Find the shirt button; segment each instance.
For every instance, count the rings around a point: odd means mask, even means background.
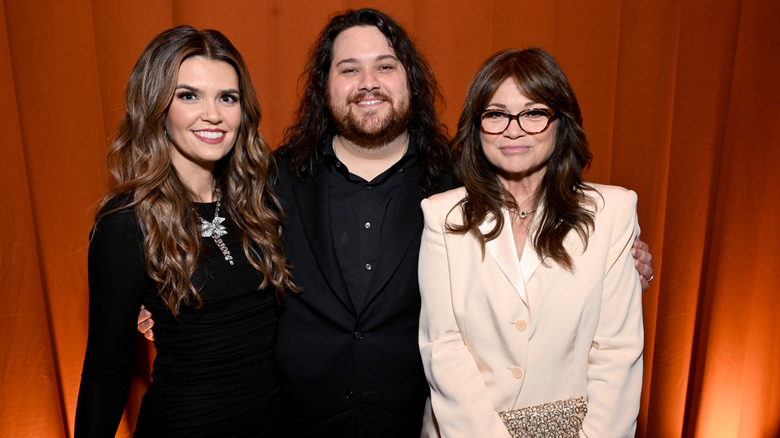
[[[336,167],[339,168],[340,168],[342,164],[340,164],[342,163],[337,161],[335,164]]]
[[[371,227],[371,226],[370,222],[366,222],[364,225],[365,228],[368,229]]]
[[[354,392],[352,391],[346,391],[345,394],[346,399],[351,400],[355,399],[354,398]]]
[[[522,378],[523,374],[523,370],[519,367],[513,367],[511,371],[512,376],[517,379],[518,379]]]
[[[370,264],[366,264],[365,267],[365,269],[370,271],[372,269],[372,265]]]
[[[353,335],[354,339],[358,340],[362,340],[363,339],[363,335],[362,332],[358,331],[357,331],[353,333]]]
[[[516,329],[521,332],[525,331],[527,328],[527,323],[526,321],[522,319],[518,319],[514,324]]]

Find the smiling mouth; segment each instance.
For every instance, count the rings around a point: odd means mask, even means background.
[[[368,106],[375,105],[392,101],[389,97],[378,91],[368,92],[363,91],[354,96],[351,102],[358,106]]]
[[[384,102],[384,100],[376,99],[374,100],[367,100],[359,101],[358,100],[357,105],[371,105]]]
[[[500,150],[504,153],[513,154],[523,153],[528,151],[532,148],[529,146],[525,146],[520,145],[516,146],[508,146],[500,147],[499,150]]]
[[[223,137],[226,133],[222,131],[193,131],[195,135],[205,138],[210,139],[217,139]]]

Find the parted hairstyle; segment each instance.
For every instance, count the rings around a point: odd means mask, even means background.
[[[554,110],[554,148],[537,195],[542,212],[538,226],[532,236],[532,244],[545,263],[550,259],[569,270],[573,270],[572,261],[563,244],[564,239],[570,230],[575,230],[586,246],[594,224],[593,214],[584,207],[589,204],[595,206],[595,201],[585,193],[591,189],[583,182],[582,174],[592,158],[582,125],[582,117],[576,97],[566,77],[552,56],[536,47],[523,50],[505,50],[494,55],[485,62],[471,82],[453,143],[456,156],[455,171],[467,190],[467,195],[459,204],[462,208],[464,221],[462,225],[448,224],[448,230],[457,233],[473,232],[480,241],[484,252],[485,242],[497,238],[504,225],[502,208],[517,208],[515,200],[500,184],[495,168],[484,155],[480,139],[481,114],[501,84],[508,79],[515,81],[522,93],[530,100],[545,105]],[[483,236],[478,227],[489,215],[496,220],[494,228]]]
[[[408,35],[398,23],[386,14],[373,9],[347,10],[333,17],[322,31],[309,56],[307,66],[300,79],[305,82],[305,92],[297,110],[295,122],[286,129],[284,139],[279,153],[297,179],[315,174],[323,154],[319,147],[324,138],[338,134],[334,119],[327,106],[326,92],[333,55],[334,42],[340,33],[355,26],[374,26],[386,37],[396,56],[405,68],[411,98],[410,102],[412,114],[408,124],[408,132],[416,141],[419,166],[424,170],[420,186],[424,193],[432,193],[452,167],[451,155],[445,127],[438,117],[437,104],[443,102],[440,88],[428,63],[418,51]]]
[[[139,58],[130,76],[126,91],[126,111],[118,131],[109,148],[107,160],[109,171],[115,183],[102,199],[95,223],[108,214],[121,209],[132,209],[137,217],[144,235],[143,250],[147,272],[157,285],[160,295],[175,316],[181,304],[199,307],[203,302],[191,278],[205,251],[200,234],[199,218],[189,190],[183,183],[172,163],[169,150],[172,146],[165,132],[164,124],[169,106],[174,94],[180,66],[184,60],[195,57],[229,63],[238,75],[241,112],[241,122],[233,149],[215,165],[215,178],[221,191],[224,210],[240,232],[244,251],[251,264],[264,277],[260,288],[273,287],[277,301],[281,300],[286,289],[295,290],[281,241],[282,211],[268,181],[270,150],[258,131],[261,112],[247,68],[240,54],[227,38],[215,30],[197,30],[189,26],[180,26],[161,33],[150,42]],[[116,199],[124,200],[118,206]]]

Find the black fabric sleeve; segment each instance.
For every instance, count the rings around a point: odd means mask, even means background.
[[[142,248],[143,236],[134,214],[127,209],[103,217],[96,226],[89,246],[88,263],[89,297],[89,325],[87,346],[80,385],[75,422],[75,438],[114,436],[123,413],[134,368],[135,347],[137,315],[145,294],[152,282],[146,273]]]

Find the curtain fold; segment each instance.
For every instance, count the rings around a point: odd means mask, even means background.
[[[245,56],[263,111],[262,134],[273,148],[279,144],[298,104],[301,72],[312,43],[331,15],[347,8],[376,7],[395,17],[408,31],[434,69],[447,102],[442,114],[452,136],[470,80],[485,58],[502,48],[539,46],[554,54],[571,81],[582,107],[594,161],[586,176],[591,181],[625,186],[638,192],[642,238],[651,245],[656,278],[643,298],[646,333],[644,385],[637,437],[777,437],[780,433],[780,304],[775,297],[776,270],[780,263],[780,174],[774,169],[780,161],[780,2],[773,0],[661,0],[650,2],[599,0],[593,2],[505,0],[354,1],[242,0],[215,3],[203,0],[74,1],[38,0],[0,0],[0,128],[4,134],[0,164],[5,205],[0,218],[0,284],[4,304],[0,309],[1,334],[0,437],[71,437],[87,331],[88,301],[86,255],[95,206],[107,187],[105,150],[123,114],[125,83],[142,49],[158,33],[179,23],[221,30]],[[140,398],[147,384],[153,346],[139,337],[137,375],[118,436],[131,436]]]
[[[780,374],[777,367],[780,357],[780,328],[774,274],[780,263],[780,233],[777,219],[780,212],[780,176],[774,168],[780,160],[780,96],[777,79],[780,66],[780,36],[776,30],[780,17],[780,5],[753,1],[742,1],[735,13],[733,49],[728,67],[732,67],[724,91],[724,104],[716,153],[719,158],[719,171],[714,181],[715,187],[709,236],[711,243],[705,256],[706,269],[702,278],[700,315],[689,391],[697,395],[688,406],[686,430],[698,436],[780,436]]]
[[[0,234],[0,288],[4,297],[0,318],[0,332],[5,334],[0,355],[0,367],[2,378],[0,393],[0,433],[7,436],[64,436],[67,427],[64,419],[65,405],[61,395],[61,375],[56,359],[58,346],[54,343],[45,295],[42,260],[39,256],[41,244],[37,236],[37,222],[32,207],[30,182],[27,169],[28,155],[24,145],[17,102],[15,74],[11,54],[4,8],[0,8],[0,107],[4,108],[0,122],[0,132],[4,132],[2,146],[3,157],[0,161],[0,173],[4,176],[2,186],[4,205],[1,223],[4,232]],[[18,414],[23,408],[26,412],[21,416],[23,421],[17,421]],[[27,412],[26,407],[35,407]]]

